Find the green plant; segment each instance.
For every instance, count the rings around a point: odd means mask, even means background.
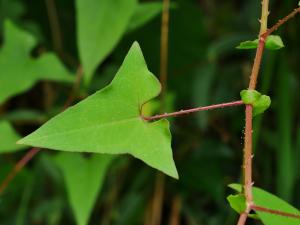
[[[271,225],[282,224],[293,225],[299,223],[300,214],[298,210],[274,196],[260,189],[252,188],[252,117],[262,113],[269,107],[271,102],[269,97],[261,94],[255,90],[263,52],[266,42],[269,49],[280,49],[283,45],[281,39],[277,36],[269,36],[280,26],[300,11],[299,7],[272,28],[267,29],[268,1],[264,0],[262,9],[261,28],[258,40],[240,44],[239,48],[244,49],[258,47],[248,89],[241,92],[241,100],[209,106],[150,116],[144,116],[142,107],[158,95],[161,89],[159,82],[152,73],[148,71],[141,49],[137,43],[133,44],[111,84],[62,112],[43,125],[36,131],[22,139],[17,143],[38,147],[70,152],[81,152],[113,154],[130,154],[151,166],[174,178],[179,178],[172,155],[169,122],[164,118],[213,109],[244,105],[246,109],[245,139],[243,171],[244,175],[243,186],[231,185],[239,194],[228,198],[231,205],[240,215],[238,225],[243,225],[248,217],[260,219],[264,224]],[[77,78],[84,77],[86,87],[88,86],[97,67],[117,43],[119,39],[126,29],[137,5],[135,1],[111,3],[111,1],[103,1],[103,5],[98,9],[92,0],[89,6],[85,1],[77,0],[78,18],[78,45],[83,70],[80,65],[77,70]],[[103,155],[94,155],[87,159],[80,155],[72,153],[59,153],[54,160],[63,172],[68,190],[69,198],[78,224],[82,225],[87,224],[91,210],[93,206],[107,169],[114,157]],[[46,79],[71,82],[69,73],[52,58],[39,61],[21,60],[35,65],[32,74],[42,71],[54,70],[53,74],[65,74],[58,78],[46,75],[42,77],[34,76],[25,87],[19,87],[14,83],[23,84],[10,79],[4,79],[1,83],[10,88],[2,89],[3,101],[15,94],[28,89],[37,79]],[[20,37],[27,35],[15,28],[10,22],[6,22],[7,40],[14,40],[14,35]],[[10,180],[40,149],[33,148],[29,158],[21,162],[21,166],[17,168],[1,187],[0,192],[4,190]],[[15,67],[5,63],[4,56],[10,55],[6,52],[10,45],[19,45],[20,41],[6,44],[1,53],[3,57],[1,62],[5,71],[9,71]],[[165,88],[167,71],[166,66],[167,53],[163,50],[161,71],[163,88]],[[24,50],[26,58],[33,45],[32,37],[22,37],[29,41],[18,48]],[[90,20],[89,14],[94,11],[106,9],[101,16],[106,17],[96,19],[99,23]],[[120,10],[123,20],[118,21],[106,14],[114,9]],[[94,51],[94,47],[102,37],[100,51]],[[14,142],[17,136],[10,128],[11,138]],[[94,33],[98,26],[102,28],[105,33]],[[12,146],[7,147],[11,150],[18,150],[22,147]],[[68,106],[73,99],[73,95],[65,105]],[[112,19],[111,23],[102,23],[107,19]],[[8,126],[4,124],[1,129],[8,130]],[[168,31],[163,28],[165,37]],[[139,18],[144,15],[138,12]],[[94,27],[88,27],[92,22]],[[17,74],[14,70],[11,76]],[[14,32],[10,38],[10,31]],[[78,80],[75,85],[77,91]],[[11,81],[13,84],[5,84]],[[162,101],[164,106],[165,97]],[[170,8],[165,6],[164,10]],[[250,213],[255,210],[255,214]]]

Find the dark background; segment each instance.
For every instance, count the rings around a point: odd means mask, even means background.
[[[240,182],[243,144],[244,113],[242,106],[195,114],[177,118],[172,120],[173,148],[175,160],[180,177],[179,181],[159,174],[139,161],[127,156],[122,157],[110,166],[105,183],[93,212],[90,224],[114,224],[123,225],[146,224],[151,212],[151,204],[159,198],[159,190],[164,190],[162,202],[162,224],[171,224],[171,218],[178,220],[179,224],[196,225],[230,225],[236,223],[237,214],[231,210],[226,201],[226,196],[232,192],[226,185],[235,182]],[[255,50],[238,50],[234,47],[242,41],[256,38],[259,30],[260,1],[177,0],[176,8],[171,10],[170,21],[170,31],[168,93],[174,100],[172,106],[175,110],[231,101],[239,100],[239,92],[247,87]],[[257,117],[254,121],[254,175],[255,185],[276,194],[300,209],[300,148],[299,97],[300,74],[299,70],[300,54],[300,18],[296,18],[275,33],[280,34],[286,47],[279,51],[265,51],[258,87],[259,91],[272,97],[272,107],[262,116]],[[45,150],[34,158],[24,170],[19,174],[0,199],[0,225],[16,224],[54,225],[75,223],[69,206],[61,176],[49,159],[53,152]],[[62,35],[62,46],[57,46],[52,35],[45,1],[29,0],[1,0],[0,17],[1,37],[3,18],[10,18],[20,26],[34,34],[39,40],[39,44],[31,54],[35,55],[44,50],[56,51],[63,62],[74,72],[78,62],[76,43],[75,9],[73,0],[58,0],[56,4]],[[133,41],[137,40],[140,44],[149,68],[155,75],[159,73],[160,25],[160,15],[141,28],[125,35],[112,53],[98,69],[90,89],[80,94],[84,96],[104,87],[112,79]],[[71,88],[41,81],[28,92],[13,98],[6,105],[3,113],[22,108],[30,108],[40,111],[48,118],[54,115],[62,105]],[[295,0],[276,1],[271,0],[269,24],[273,24],[280,18],[286,15],[299,3]],[[0,179],[4,178],[10,167],[24,155],[24,151],[19,153],[0,155]],[[14,127],[24,136],[40,126],[41,121],[19,122],[13,122]]]

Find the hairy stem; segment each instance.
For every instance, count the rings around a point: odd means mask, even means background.
[[[300,13],[300,7],[299,7],[295,9],[292,12],[286,16],[278,21],[276,24],[269,29],[260,35],[263,36],[265,38],[271,34],[275,31],[281,26],[289,20],[291,19],[299,13]]]
[[[237,225],[244,225],[245,224],[248,217],[248,212],[243,212],[242,214],[241,212]]]
[[[253,185],[252,178],[252,119],[253,109],[252,105],[246,105],[245,113],[246,117],[245,125],[244,144],[244,155],[243,164],[244,184],[243,188],[248,208],[253,203],[252,186]]]
[[[277,210],[275,210],[259,206],[255,205],[252,205],[251,208],[252,209],[256,211],[259,211],[268,213],[277,215],[285,217],[293,218],[298,219],[300,219],[300,215],[298,214],[289,213]]]
[[[268,23],[269,7],[268,8],[269,4],[269,0],[265,0],[261,2],[262,6],[262,13],[260,23],[261,23],[260,30],[260,35],[262,35],[267,29]]]
[[[252,176],[252,121],[253,108],[252,105],[246,105],[245,114],[245,131],[244,142],[243,169],[244,180],[243,183],[243,190],[246,200],[247,205],[246,209],[240,216],[238,223],[238,225],[245,225],[248,215],[250,211],[250,207],[253,203],[253,199],[252,188],[253,185]],[[255,90],[258,76],[265,44],[265,39],[261,37],[259,40],[259,44],[257,49],[255,58],[250,78],[249,85],[248,89],[251,89]],[[269,8],[269,0],[262,0],[262,13],[260,21],[261,25],[260,31],[260,35],[266,32],[267,28],[267,23],[269,11],[268,6]]]
[[[177,111],[178,112],[166,113],[149,117],[141,116],[143,119],[148,121],[160,119],[171,117],[175,117],[184,115],[201,111],[205,111],[215,109],[229,107],[242,105],[244,104],[243,101],[239,100],[241,101],[237,101],[226,103],[224,103],[207,106],[200,107],[189,109]]]

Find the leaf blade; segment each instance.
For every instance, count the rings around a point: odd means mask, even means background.
[[[171,145],[171,134],[169,130],[169,124],[166,119],[153,122],[146,122],[140,115],[142,105],[158,95],[161,89],[160,83],[157,79],[148,69],[145,62],[140,48],[138,44],[134,43],[111,84],[53,118],[36,131],[18,142],[24,144],[65,151],[82,152],[107,153],[112,154],[129,154],[143,161],[147,164],[175,178],[179,178],[177,172],[173,159]]]
[[[82,62],[85,75],[85,83],[89,83],[96,68],[114,48],[119,41],[126,30],[129,21],[136,7],[136,0],[117,0],[113,1],[109,0],[104,0],[100,1],[96,0],[76,0],[77,24],[77,44],[81,61]]]
[[[30,52],[36,44],[36,41],[34,37],[28,33],[16,27],[14,24],[7,20],[5,24],[4,46],[0,50],[0,105],[11,97],[26,91],[32,87],[38,80],[48,80],[66,82],[71,82],[75,79],[71,74],[62,64],[54,54],[48,53],[43,54],[40,58],[34,59],[30,57]]]
[[[64,178],[68,196],[69,202],[71,206],[78,225],[84,225],[88,224],[89,218],[96,201],[99,192],[103,184],[105,178],[106,172],[110,164],[114,157],[109,155],[93,155],[90,159],[86,159],[78,153],[60,153],[55,157],[55,161],[58,166],[61,170]]]

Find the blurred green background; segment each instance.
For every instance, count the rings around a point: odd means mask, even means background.
[[[128,156],[120,157],[113,162],[108,171],[103,188],[98,198],[90,220],[91,225],[133,225],[137,224],[152,225],[157,224],[149,222],[161,217],[160,224],[213,225],[230,225],[236,223],[237,214],[231,210],[226,201],[226,196],[231,192],[227,185],[234,182],[240,182],[243,144],[244,113],[242,107],[235,107],[190,115],[172,119],[172,143],[174,155],[180,178],[178,181],[160,174],[140,161]],[[260,0],[251,1],[177,0],[170,11],[168,99],[169,108],[177,110],[211,104],[239,100],[239,91],[247,87],[255,50],[238,50],[234,48],[242,41],[256,38],[259,30]],[[259,92],[272,96],[272,106],[268,111],[254,120],[254,143],[255,147],[254,172],[255,185],[266,189],[300,208],[300,111],[299,102],[300,74],[299,70],[300,54],[300,18],[296,18],[278,31],[285,44],[285,48],[279,51],[265,51],[258,87]],[[61,173],[50,158],[55,152],[44,150],[29,163],[0,196],[0,225],[61,225],[76,224],[66,196],[66,191]],[[3,44],[3,21],[8,18],[20,27],[34,35],[38,40],[38,45],[32,52],[33,57],[46,50],[55,52],[71,71],[75,71],[79,60],[76,44],[76,16],[74,0],[0,0],[0,37]],[[12,98],[0,106],[0,117],[9,121],[20,135],[24,136],[37,128],[47,120],[58,113],[72,87],[44,81],[38,83],[29,91]],[[149,68],[155,74],[159,75],[160,33],[161,13],[150,21],[138,28],[125,33],[115,49],[98,68],[91,85],[88,89],[82,88],[78,95],[78,100],[102,88],[111,81],[133,41],[137,40],[140,44]],[[289,13],[299,2],[295,0],[272,0],[270,5],[271,13],[269,19],[270,25]],[[4,179],[13,165],[24,155],[25,151],[14,153],[0,154],[0,182]],[[58,19],[58,24],[53,24],[53,16]],[[53,15],[53,2],[57,13]],[[250,224],[261,224],[251,220]],[[1,139],[5,137],[5,133],[1,133]]]

